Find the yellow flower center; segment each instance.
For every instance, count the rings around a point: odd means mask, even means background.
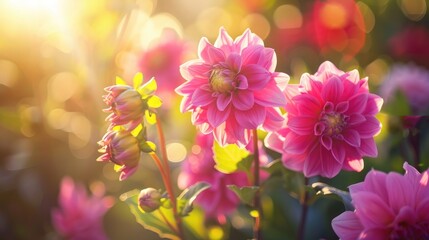
[[[215,92],[222,93],[229,92],[234,89],[232,78],[232,77],[227,75],[223,69],[216,68],[212,70],[210,77],[210,83],[212,87],[212,88]]]

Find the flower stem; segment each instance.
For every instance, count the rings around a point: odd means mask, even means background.
[[[304,197],[301,204],[302,204],[301,218],[300,221],[297,236],[297,240],[304,240],[305,230],[306,221],[308,209],[308,200],[309,196],[308,192],[305,188],[308,184],[309,180],[306,176],[304,179]]]
[[[262,216],[263,215],[262,210],[260,198],[260,190],[258,189],[255,194],[254,199],[254,206],[258,213],[255,217],[254,227],[253,228],[254,236],[256,240],[262,240],[261,228],[260,223]],[[258,138],[257,131],[255,128],[253,131],[254,154],[254,181],[253,185],[257,187],[261,186],[260,185],[260,178],[259,174],[260,170],[260,161],[259,157]]]
[[[184,240],[183,229],[181,219],[177,211],[177,203],[172,187],[172,183],[169,164],[168,163],[168,159],[166,147],[166,143],[164,134],[161,123],[161,119],[157,116],[156,122],[156,126],[158,134],[160,147],[161,151],[163,168],[165,172],[166,176],[166,179],[165,184],[167,189],[169,188],[168,194],[170,195],[170,199],[172,203],[173,207],[173,213],[178,227],[179,233],[179,237]]]

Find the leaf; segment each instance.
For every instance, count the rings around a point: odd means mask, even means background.
[[[137,91],[141,94],[143,99],[145,99],[154,93],[157,89],[157,84],[155,78],[151,78],[149,81],[142,86],[137,89]]]
[[[233,144],[226,145],[225,147],[221,147],[216,141],[214,144],[213,150],[214,154],[214,159],[216,163],[215,168],[219,171],[227,174],[232,173],[238,170],[239,169],[238,165],[240,161],[241,161],[248,156],[249,156],[249,152],[245,149],[240,149],[237,145]]]
[[[159,96],[153,95],[148,98],[147,103],[148,107],[153,108],[157,108],[161,107],[162,103],[162,102],[161,98],[157,97]]]
[[[152,112],[151,112],[148,110],[146,110],[145,113],[145,117],[148,123],[152,125],[156,124],[157,120],[156,119],[156,114]]]
[[[115,79],[116,85],[128,85],[123,79],[118,76],[116,76],[116,81]]]
[[[140,72],[136,74],[133,79],[133,85],[134,89],[138,89],[141,85],[143,82],[143,74]]]
[[[139,143],[139,147],[142,152],[148,153],[155,152],[156,150],[156,144],[150,141],[143,141]]]
[[[311,186],[318,192],[315,194],[320,195],[334,195],[339,196],[345,206],[345,209],[349,211],[353,211],[354,210],[354,206],[351,202],[352,200],[350,194],[347,192],[336,188],[324,183],[318,182],[311,184]]]
[[[195,184],[186,189],[181,193],[177,199],[178,201],[178,211],[180,216],[186,216],[192,211],[193,205],[192,207],[193,202],[199,194],[210,187],[210,184],[209,184],[205,182],[199,182]]]
[[[227,185],[228,188],[234,192],[238,196],[241,201],[242,202],[248,205],[253,205],[253,202],[255,194],[259,189],[259,187],[255,186],[249,186],[239,187],[235,185]]]
[[[138,199],[139,191],[136,189],[129,192],[125,193],[120,196],[120,200],[125,202],[129,207],[131,212],[135,217],[137,222],[145,228],[158,234],[162,238],[166,238],[176,240],[180,239],[175,231],[169,227],[163,218],[160,212],[161,210],[163,214],[170,223],[174,223],[173,212],[172,214],[172,209],[159,208],[159,210],[149,213],[143,212],[139,209],[138,204]]]

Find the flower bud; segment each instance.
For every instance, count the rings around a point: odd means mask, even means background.
[[[161,199],[161,195],[160,191],[153,188],[148,188],[141,190],[141,191],[138,198],[139,203],[139,207],[145,212],[152,212],[157,209],[158,209],[161,204],[160,199]]]
[[[108,112],[112,113],[105,119],[111,122],[112,126],[121,125],[128,125],[128,130],[132,130],[143,120],[144,112],[144,103],[139,92],[131,87],[122,85],[113,85],[104,89],[109,93],[103,97],[105,103],[110,107],[103,111]]]
[[[110,161],[120,166],[119,172],[121,170],[120,180],[124,180],[136,171],[140,157],[140,152],[139,143],[137,139],[130,133],[124,130],[114,130],[106,133],[103,138],[99,143],[102,148],[98,151],[104,154],[97,159],[97,161],[104,161],[102,162]]]

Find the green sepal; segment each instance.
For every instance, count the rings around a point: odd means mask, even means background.
[[[139,143],[139,147],[142,152],[148,153],[155,152],[156,150],[156,144],[150,141],[142,141],[140,142]]]

